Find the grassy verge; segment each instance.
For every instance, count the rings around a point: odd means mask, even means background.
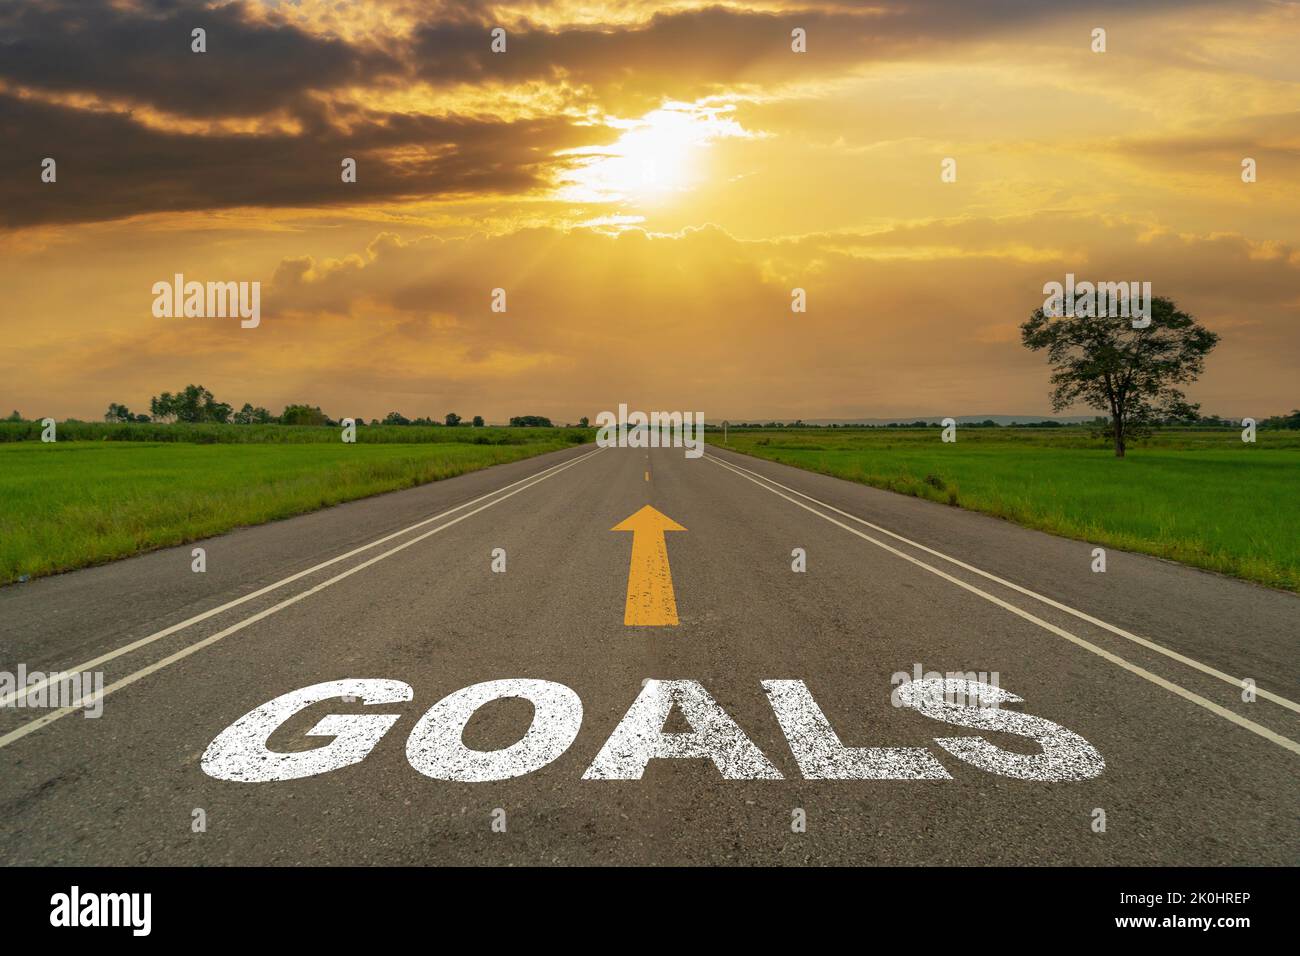
[[[437,480],[556,450],[590,439],[585,431],[557,429],[433,429],[447,433],[463,433],[468,440],[413,443],[401,439],[383,444],[359,428],[357,445],[343,445],[335,428],[308,430],[325,434],[325,440],[211,442],[69,441],[61,424],[59,441],[51,444],[29,441],[0,443],[0,583],[76,568],[214,535],[236,527],[270,521],[362,497]],[[202,426],[243,432],[258,426]],[[475,442],[480,437],[512,440]]]
[[[1260,431],[1256,445],[1243,444],[1237,431],[1169,430],[1143,442],[1122,460],[1082,429],[959,429],[957,443],[942,444],[938,428],[926,429],[731,431],[728,446],[733,450],[833,476],[1002,517],[1022,525],[1102,545],[1160,556],[1279,588],[1300,591],[1300,446],[1300,433]]]

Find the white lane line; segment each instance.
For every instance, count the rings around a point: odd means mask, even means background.
[[[850,513],[846,512],[757,472],[714,458],[716,462],[739,472],[754,476],[874,530],[1017,592],[1025,595],[1192,668],[1233,685],[1239,689],[1243,687],[1242,679],[1237,678],[1119,627],[1110,624],[1086,613],[928,547]],[[1256,687],[1256,695],[1278,704],[1300,714],[1300,704],[1272,692]]]
[[[156,641],[164,638],[314,573],[422,527],[523,483],[583,460],[603,449],[597,449],[571,460],[554,465],[433,516],[277,581],[262,588],[134,641],[73,667],[56,668],[52,676],[0,697],[0,707],[10,706],[14,701],[37,692],[50,684],[58,672],[86,672]]]
[[[316,593],[431,536],[544,481],[603,450],[598,449],[561,465],[556,469],[548,469],[533,481],[458,517],[400,544],[303,591],[151,664],[107,686],[100,693],[85,696],[62,708],[52,711],[0,737],[0,749],[61,718],[82,709],[87,704],[99,700],[204,648]]]
[[[775,488],[734,468],[712,456],[707,456],[714,462],[766,490],[869,542],[958,586],[1159,686],[1300,756],[1300,744],[1147,670],[995,596],[868,535],[863,532],[779,491]]]

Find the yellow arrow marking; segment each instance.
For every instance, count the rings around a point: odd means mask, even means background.
[[[647,505],[610,530],[634,533],[627,587],[624,624],[628,626],[675,626],[679,623],[664,532],[687,530],[652,507]]]

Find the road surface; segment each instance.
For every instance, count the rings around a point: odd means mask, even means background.
[[[191,545],[0,590],[0,671],[99,670],[108,689],[97,720],[76,709],[0,706],[0,861],[9,864],[1295,864],[1300,861],[1300,601],[1294,596],[1112,549],[1105,574],[1091,572],[1092,545],[712,448],[694,461],[677,449],[598,449],[589,445],[206,540],[206,573],[192,572]],[[465,687],[505,679],[545,680],[569,689],[581,705],[577,735],[529,773],[487,782],[427,777],[408,760],[406,743],[427,709]],[[306,732],[329,715],[394,714],[389,730],[353,763],[297,780],[228,780],[205,771],[204,755],[226,728],[265,703],[313,684],[379,678],[410,686],[409,702],[322,701],[289,718],[268,740],[269,750],[297,754],[332,742]],[[697,681],[727,719],[712,737],[749,755],[729,777],[708,757],[645,758],[640,779],[585,779],[638,696],[672,681]],[[897,672],[978,673],[1024,701],[1001,706],[1066,728],[1076,758],[1026,780],[998,768],[1042,765],[1040,744],[1016,733],[958,727],[891,700]],[[854,777],[854,748],[911,748],[911,766],[939,772],[891,779],[808,779],[794,753],[828,740],[784,733],[766,680],[805,690],[845,749],[820,775]],[[517,697],[484,703],[464,726],[463,747],[490,753],[516,744],[534,720],[534,706]],[[998,757],[982,766],[935,742],[979,735]],[[612,531],[647,506],[685,530]],[[659,615],[670,598],[677,624],[625,624],[635,605]],[[701,731],[677,709],[650,736]],[[1256,699],[1243,701],[1243,678],[1254,683]]]

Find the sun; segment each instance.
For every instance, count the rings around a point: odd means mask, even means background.
[[[701,107],[674,102],[634,120],[607,118],[602,125],[624,131],[614,143],[604,146],[582,147],[563,151],[557,155],[576,157],[575,165],[564,175],[560,194],[563,199],[589,202],[635,201],[643,203],[661,200],[696,187],[705,179],[703,155],[711,143],[718,138],[748,135],[735,120],[725,116],[732,108]]]

